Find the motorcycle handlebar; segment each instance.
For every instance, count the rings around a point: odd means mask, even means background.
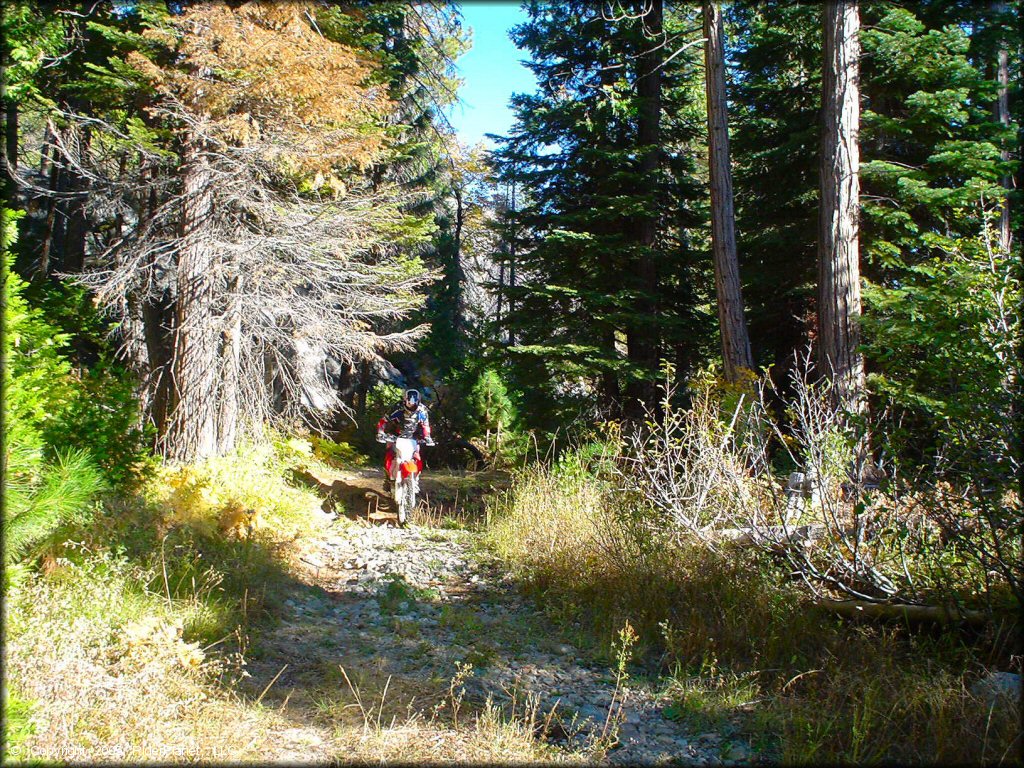
[[[394,435],[382,435],[377,437],[377,441],[380,443],[394,443],[398,437]],[[432,439],[429,438],[425,440],[416,439],[416,442],[421,445],[432,446],[436,446],[436,442]]]

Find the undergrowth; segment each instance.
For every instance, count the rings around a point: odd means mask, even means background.
[[[302,718],[268,705],[248,681],[246,657],[256,655],[261,634],[275,631],[285,598],[300,584],[288,564],[301,540],[319,534],[327,522],[315,494],[286,482],[290,470],[317,460],[307,440],[275,435],[268,441],[244,445],[232,454],[193,465],[159,467],[135,496],[108,497],[102,507],[38,558],[6,568],[4,586],[6,633],[4,758],[8,762],[218,762],[331,759],[363,761],[581,761],[583,755],[547,746],[536,707],[463,709],[453,680],[446,711],[412,706],[360,709],[360,694],[328,695],[318,704],[330,731],[301,727]],[[433,595],[396,581],[382,597],[382,610],[399,613],[403,602],[432,599]],[[389,690],[384,682],[381,707]]]
[[[965,630],[851,623],[820,611],[797,582],[768,555],[739,549],[718,553],[678,536],[585,466],[564,461],[558,468],[532,467],[522,472],[510,490],[491,504],[488,542],[527,589],[568,627],[584,628],[593,643],[610,650],[616,629],[628,620],[639,634],[638,651],[659,670],[665,717],[702,729],[715,728],[749,743],[766,758],[788,762],[1001,762],[1018,758],[1021,735],[1018,708],[1007,698],[993,705],[970,692],[971,685],[991,668],[1019,664],[1010,642],[1016,629],[1007,625],[970,634]]]

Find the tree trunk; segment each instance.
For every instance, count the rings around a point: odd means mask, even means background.
[[[50,264],[54,241],[59,236],[60,220],[57,216],[59,205],[58,198],[63,182],[64,172],[57,163],[53,162],[50,166],[49,188],[52,193],[47,202],[47,213],[43,237],[36,274],[40,278],[44,278],[50,273]]]
[[[360,422],[367,416],[367,398],[370,387],[371,368],[369,362],[364,360],[359,363],[358,372],[358,383],[356,397],[356,410],[357,418]]]
[[[164,454],[172,460],[189,461],[217,454],[217,419],[218,329],[214,313],[213,280],[214,252],[209,234],[212,210],[212,175],[200,141],[190,137],[185,146],[183,188],[182,241],[178,256],[176,325],[172,364],[174,404],[162,442]]]
[[[725,376],[728,381],[737,382],[743,369],[753,369],[753,363],[744,315],[736,242],[725,83],[724,38],[721,11],[716,1],[704,0],[703,9],[708,125],[713,257],[720,332]]]
[[[639,253],[637,263],[640,296],[634,314],[640,317],[627,332],[627,352],[631,361],[644,369],[646,378],[632,382],[627,388],[626,414],[632,418],[639,418],[643,412],[643,405],[652,405],[656,402],[655,372],[658,362],[658,272],[654,249],[657,238],[657,221],[656,205],[637,222],[637,244]],[[641,0],[639,11],[644,13],[642,21],[644,32],[640,41],[641,48],[637,57],[637,95],[639,100],[637,122],[637,145],[642,154],[639,169],[644,182],[655,184],[660,160],[660,129],[663,47],[662,35],[663,15],[663,0]]]
[[[84,264],[88,226],[86,218],[85,199],[89,186],[89,181],[70,170],[66,170],[62,173],[66,180],[65,186],[69,196],[62,206],[65,220],[59,260],[59,270],[68,273],[81,273],[84,269]],[[80,152],[88,153],[92,134],[87,126],[82,131]],[[126,158],[122,156],[120,171],[122,179],[126,163]]]
[[[146,381],[151,419],[160,435],[166,431],[169,400],[170,377],[168,369],[171,355],[173,308],[169,293],[165,291],[160,300],[154,300],[148,297],[143,300],[141,308],[144,336],[147,354],[147,363],[148,375]]]
[[[495,323],[497,328],[501,329],[502,310],[505,276],[505,262],[503,258],[499,264],[499,271],[497,289],[495,316]]]
[[[1010,124],[1009,96],[1009,56],[1005,36],[1000,36],[997,55],[996,77],[998,84],[997,98],[994,107],[994,115],[1001,125],[1008,128]],[[998,239],[999,249],[1008,255],[1012,247],[1012,234],[1011,230],[1009,193],[1013,186],[1012,178],[1008,175],[1003,177],[1002,184],[1007,193],[1001,200],[998,230]],[[1001,31],[1007,29],[1000,20],[1006,17],[1007,7],[1005,0],[995,0],[992,5],[997,25]],[[1000,153],[1002,160],[1007,163],[1010,159],[1010,151],[1003,146]]]
[[[218,404],[218,451],[223,452],[229,451],[235,447],[238,430],[238,417],[240,409],[240,402],[241,316],[241,294],[243,284],[236,255],[230,265],[232,272],[227,287],[227,306],[221,338],[220,400]]]
[[[5,168],[5,177],[10,186],[11,192],[16,189],[16,185],[13,181],[13,173],[17,171],[18,161],[18,103],[12,98],[7,98],[5,106],[5,155],[9,170]]]
[[[141,303],[141,316],[146,354],[145,366],[147,372],[145,387],[149,415],[159,435],[164,434],[167,425],[168,409],[172,397],[170,393],[171,378],[169,369],[172,355],[174,312],[174,305],[169,286],[164,286],[157,299],[148,294],[143,296]],[[155,214],[157,203],[156,189],[151,188],[147,200],[139,207],[140,230],[143,223],[151,220]],[[122,224],[121,215],[117,214],[117,233],[120,238]],[[122,157],[122,174],[125,161]]]
[[[456,204],[456,208],[452,270],[450,278],[453,292],[453,303],[451,319],[455,342],[461,350],[463,344],[463,331],[465,324],[465,308],[464,289],[466,277],[462,261],[462,235],[465,217],[465,211],[462,190],[455,188],[453,192]]]
[[[508,256],[507,287],[514,290],[516,283],[515,267],[517,255],[517,241],[518,229],[516,225],[517,205],[515,180],[510,184],[509,210],[511,215],[509,219],[510,223],[509,252]],[[506,315],[511,316],[513,309],[513,297],[509,293],[506,297]],[[514,330],[509,326],[507,336],[507,345],[512,347],[515,343]],[[502,280],[507,276],[503,268],[502,273]]]
[[[828,0],[823,7],[824,46],[823,101],[819,235],[818,361],[821,375],[832,379],[834,405],[859,414],[865,409],[865,379],[863,358],[859,348],[859,320],[861,313],[859,274],[858,212],[859,198],[859,91],[859,23],[858,6],[856,0]]]
[[[982,611],[963,609],[953,606],[928,606],[901,604],[877,603],[855,600],[835,600],[827,598],[819,598],[814,604],[833,613],[852,618],[871,618],[918,622],[929,622],[945,624],[954,623],[964,623],[981,627],[990,621],[990,617]]]

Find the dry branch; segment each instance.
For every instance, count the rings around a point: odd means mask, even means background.
[[[933,606],[848,600],[842,601],[821,597],[816,600],[815,605],[840,615],[855,618],[899,619],[914,622],[959,623],[975,625],[985,625],[990,617],[985,612],[958,608],[954,606]]]

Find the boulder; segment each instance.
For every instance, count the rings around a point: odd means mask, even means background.
[[[991,706],[1007,702],[1015,702],[1020,705],[1022,692],[1022,679],[1020,674],[1005,672],[993,672],[977,681],[970,688],[971,693]]]

